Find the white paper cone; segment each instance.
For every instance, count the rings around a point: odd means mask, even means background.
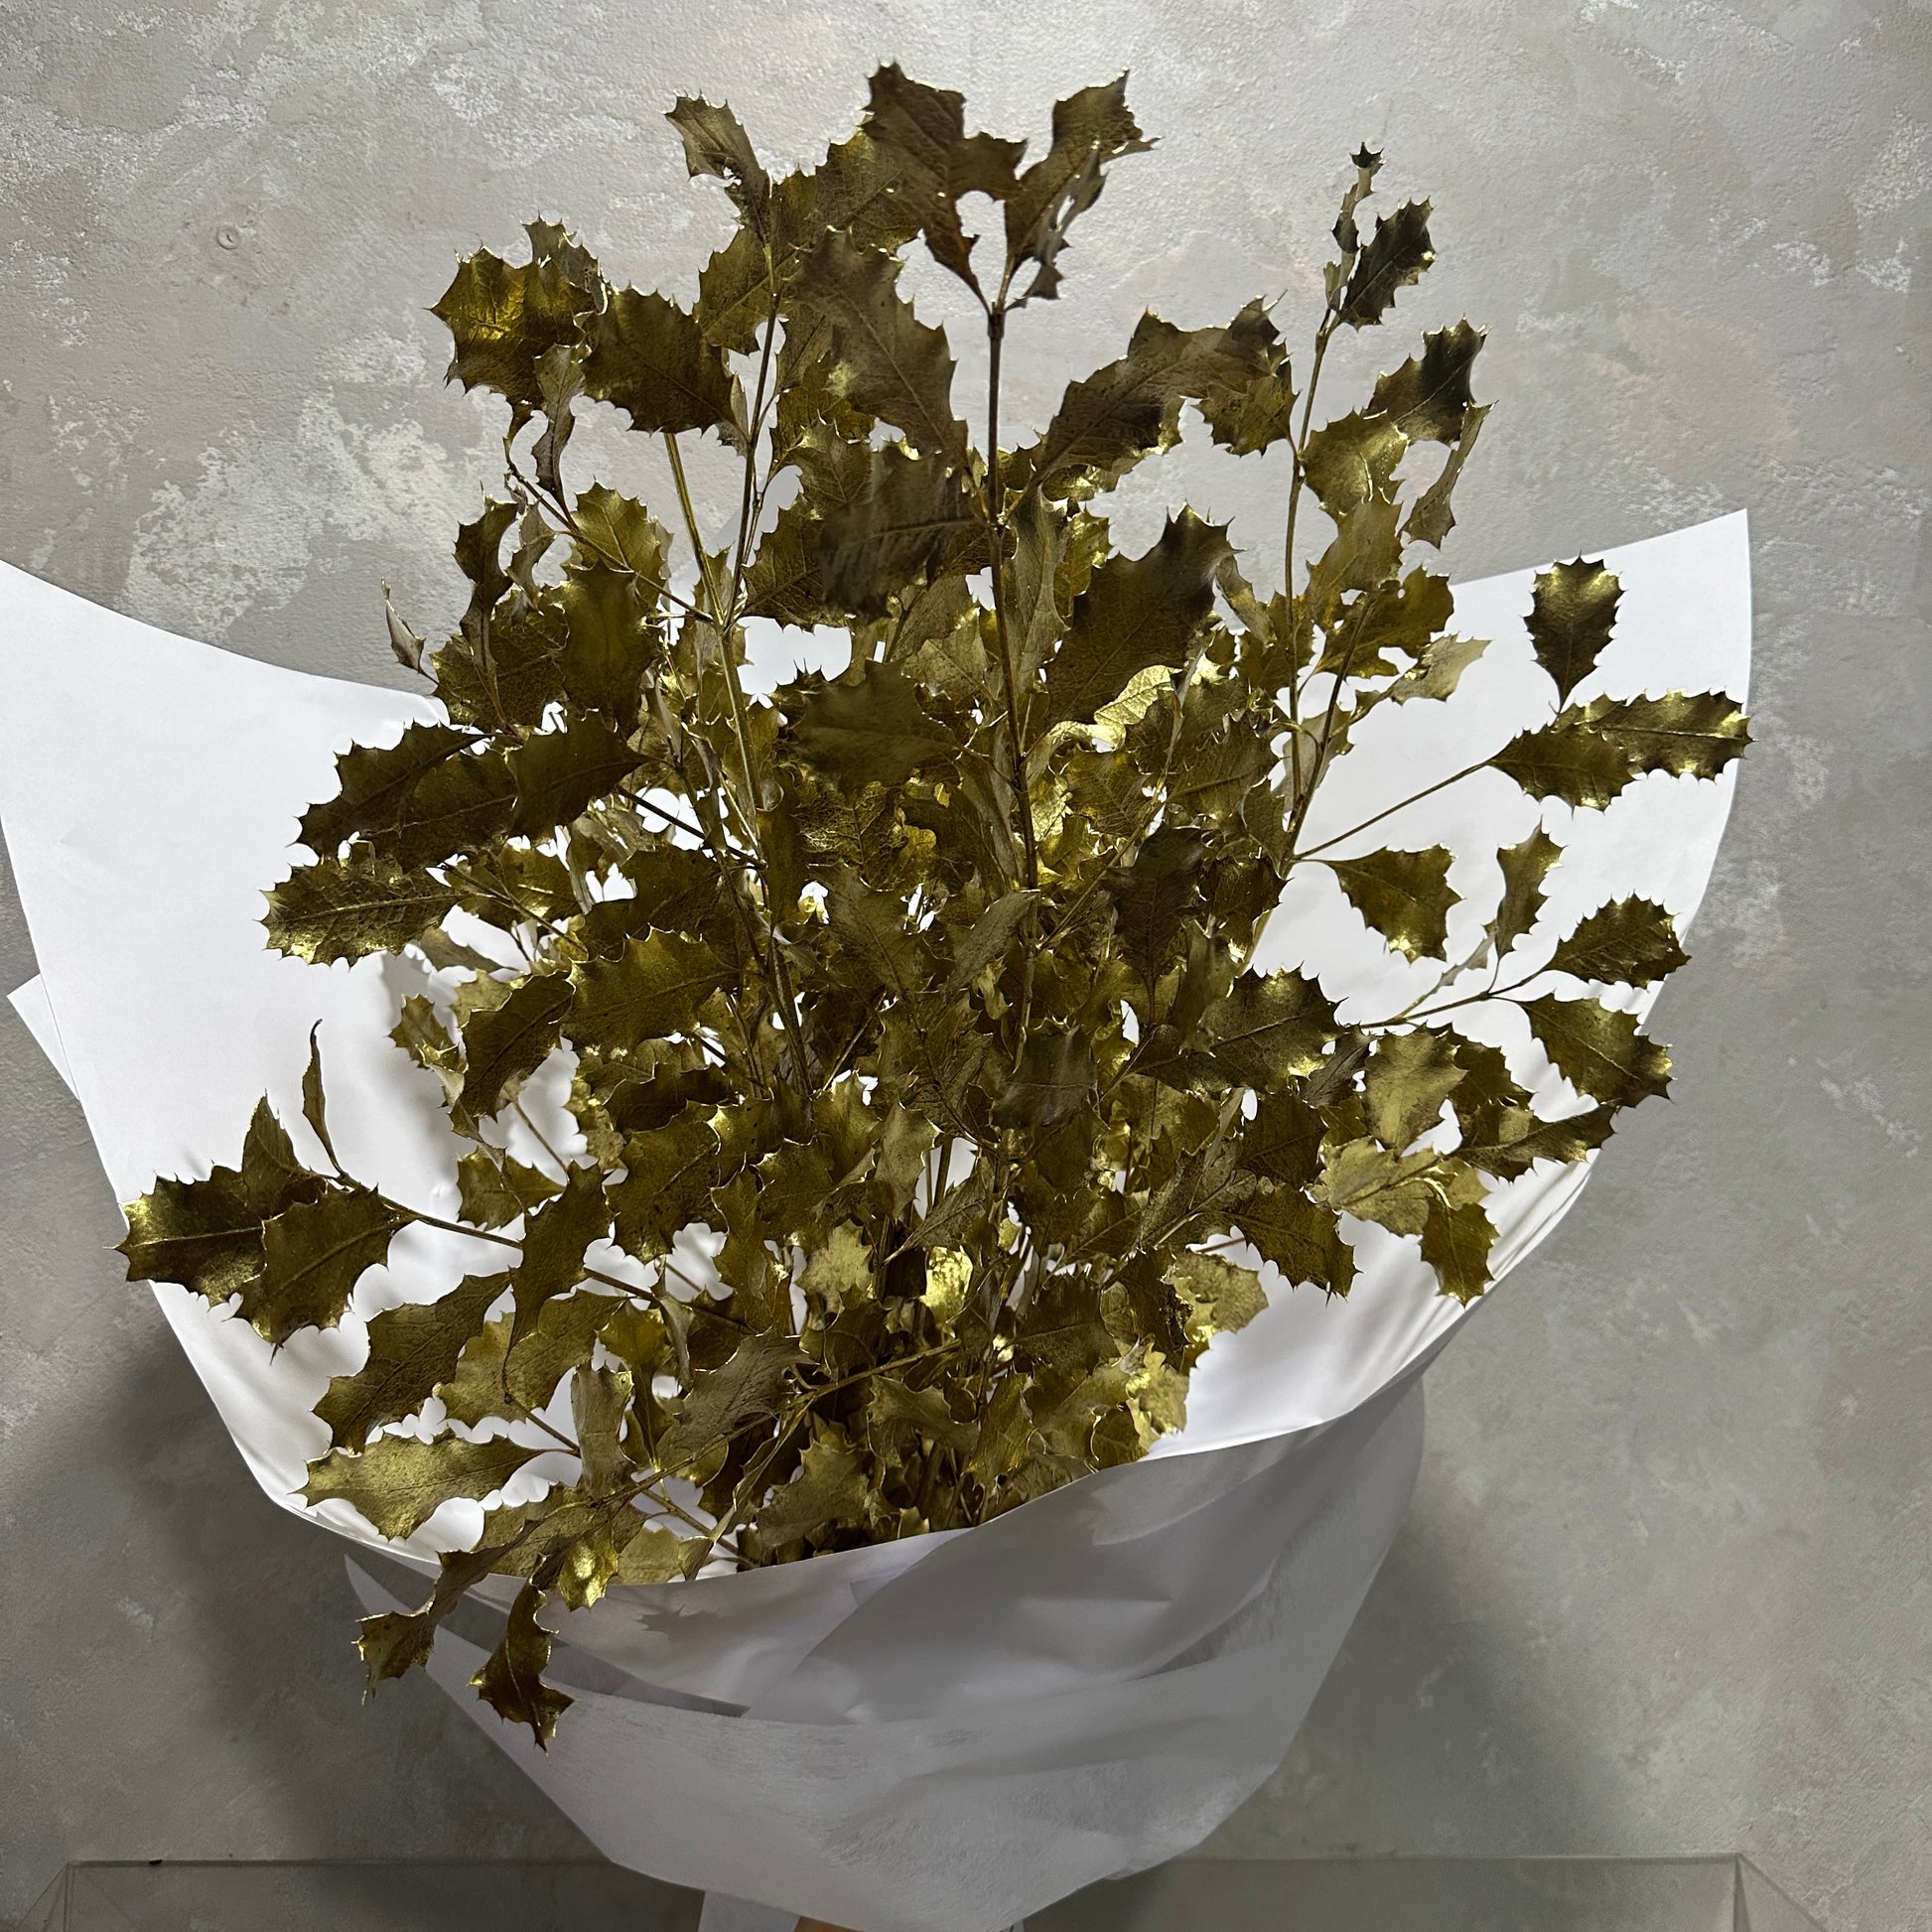
[[[1360,1274],[1346,1303],[1282,1291],[1246,1329],[1217,1339],[1193,1374],[1188,1423],[1142,1462],[1100,1473],[981,1527],[690,1584],[616,1590],[561,1628],[558,1675],[577,1700],[546,1756],[464,1688],[481,1653],[446,1634],[430,1669],[612,1858],[662,1876],[878,1932],[994,1932],[1083,1883],[1171,1857],[1202,1839],[1280,1761],[1401,1519],[1421,1447],[1420,1371],[1463,1318],[1406,1241],[1351,1223]],[[119,1198],[231,1158],[262,1091],[291,1119],[311,1026],[321,1021],[336,1136],[349,1168],[431,1210],[454,1210],[454,1149],[431,1082],[387,1042],[402,973],[393,961],[318,969],[267,952],[257,920],[305,805],[334,791],[334,755],[352,741],[389,743],[425,701],[264,666],[158,632],[0,565],[0,811],[43,976],[21,1010],[60,1050]],[[1545,944],[1604,899],[1641,892],[1689,922],[1708,882],[1733,786],[1729,772],[1714,783],[1651,775],[1598,814],[1536,806],[1503,780],[1477,776],[1390,817],[1354,846],[1446,844],[1457,853],[1449,956],[1467,951],[1501,889],[1491,852],[1544,819],[1567,846],[1550,886]],[[155,1292],[259,1482],[287,1508],[328,1433],[310,1412],[332,1376],[360,1366],[370,1313],[440,1294],[464,1268],[465,1241],[410,1232],[336,1331],[302,1333],[275,1355],[247,1326],[175,1286]],[[1454,629],[1494,640],[1449,703],[1383,707],[1324,785],[1308,836],[1332,836],[1549,717],[1552,694],[1528,647],[1529,571],[1458,589]],[[1718,687],[1745,696],[1750,626],[1746,531],[1740,514],[1605,554],[1625,586],[1614,642],[1577,697]],[[1346,1021],[1397,1011],[1432,979],[1367,932],[1320,867],[1292,885],[1260,963],[1314,969]],[[1498,1273],[1522,1258],[1577,1198],[1588,1165],[1540,1169],[1490,1196]],[[344,1502],[307,1512],[347,1537],[423,1562],[476,1536],[482,1505],[448,1503],[406,1546],[389,1546]],[[1503,1047],[1546,1109],[1577,1105],[1506,1008],[1471,1010],[1468,1031]],[[394,1601],[358,1571],[365,1602]]]

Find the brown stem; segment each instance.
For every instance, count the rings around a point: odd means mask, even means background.
[[[1038,864],[1036,835],[1032,812],[1016,671],[1008,625],[1003,586],[1006,532],[999,442],[1000,385],[1006,314],[1002,307],[988,310],[989,364],[986,518],[991,548],[991,582],[1010,743],[1012,776],[1023,842],[1024,884],[1031,889],[1038,888]]]
[[[681,507],[706,590],[717,634],[745,791],[742,807],[748,844],[762,875],[768,875],[768,861],[763,852],[759,822],[759,791],[748,724],[745,698],[733,649],[737,633],[736,614],[722,599],[706,555],[675,435],[666,432],[664,439]],[[777,1010],[792,1051],[797,1086],[804,1105],[807,1127],[814,1125],[813,1082],[796,997],[768,903],[764,909],[766,963],[778,995]],[[735,608],[749,528],[751,476],[756,464],[756,442],[748,437],[745,457],[747,483],[742,509],[732,602]],[[759,404],[754,416],[760,413],[776,312],[765,333],[765,358],[760,367]]]

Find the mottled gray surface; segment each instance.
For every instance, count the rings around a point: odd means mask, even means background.
[[[1652,1854],[1743,1848],[1837,1932],[1928,1924],[1932,1767],[1932,1300],[1925,1295],[1927,634],[1925,240],[1932,182],[1932,11],[1910,3],[1467,0],[1150,0],[1054,16],[1051,38],[1023,43],[1024,8],[975,0],[636,6],[163,1],[123,13],[86,0],[62,10],[0,6],[0,555],[138,617],[286,664],[383,677],[376,582],[428,621],[448,608],[447,528],[486,474],[492,418],[436,383],[446,347],[426,313],[453,256],[542,208],[576,223],[621,271],[690,285],[720,212],[684,176],[657,111],[681,88],[729,94],[770,150],[798,159],[850,120],[875,58],[965,89],[993,127],[1042,127],[1049,97],[1128,64],[1158,154],[1123,166],[1069,258],[1070,299],[1017,336],[1020,415],[1042,413],[1061,357],[1102,359],[1144,302],[1203,322],[1258,288],[1307,298],[1342,156],[1364,135],[1388,148],[1390,183],[1436,196],[1444,265],[1399,307],[1409,325],[1468,310],[1492,328],[1483,392],[1497,398],[1451,556],[1465,576],[1611,543],[1744,504],[1755,516],[1759,737],[1690,968],[1665,1003],[1682,1067],[1677,1105],[1647,1107],[1615,1144],[1582,1208],[1432,1374],[1432,1450],[1415,1512],[1288,1767],[1215,1841],[1216,1850]],[[7,1554],[0,1659],[0,1917],[20,1911],[66,1856],[558,1855],[582,1842],[423,1681],[359,1710],[339,1551],[260,1498],[150,1305],[115,1279],[116,1214],[73,1107],[10,1016],[0,1017],[0,1514]],[[1270,543],[1279,479],[1259,463],[1156,475]],[[31,970],[12,897],[0,911],[0,968]]]

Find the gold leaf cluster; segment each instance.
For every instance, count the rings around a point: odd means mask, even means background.
[[[406,951],[442,990],[405,1001],[393,1037],[438,1086],[463,1152],[456,1219],[390,1198],[336,1160],[317,1055],[304,1088],[313,1166],[264,1102],[233,1168],[159,1183],[128,1210],[130,1275],[180,1283],[234,1311],[270,1342],[339,1322],[399,1232],[423,1224],[469,1235],[478,1268],[438,1302],[373,1314],[365,1362],[317,1405],[332,1438],[305,1490],[407,1538],[450,1499],[499,1500],[419,1611],[368,1619],[359,1642],[372,1684],[423,1661],[442,1617],[484,1575],[523,1580],[479,1692],[544,1742],[569,1699],[544,1684],[550,1599],[581,1607],[608,1590],[986,1521],[1090,1470],[1136,1457],[1183,1420],[1189,1369],[1287,1286],[1346,1294],[1362,1222],[1413,1241],[1452,1297],[1487,1285],[1492,1185],[1599,1147],[1617,1110],[1665,1088],[1667,1054],[1591,989],[1648,985],[1684,958],[1666,910],[1632,897],[1595,909],[1548,953],[1543,892],[1563,846],[1544,828],[1498,854],[1504,887],[1475,955],[1449,960],[1451,852],[1306,835],[1322,783],[1376,706],[1442,703],[1483,646],[1449,633],[1452,600],[1437,565],[1457,481],[1488,410],[1470,391],[1482,335],[1463,321],[1434,332],[1353,410],[1317,421],[1318,378],[1337,335],[1378,326],[1435,259],[1426,201],[1366,219],[1380,157],[1355,156],[1307,359],[1296,368],[1268,304],[1199,329],[1145,315],[1118,359],[1073,381],[1038,435],[1002,445],[1003,348],[1016,316],[1060,293],[1070,233],[1121,160],[1148,148],[1118,80],[1058,102],[1045,150],[966,129],[962,99],[883,68],[860,126],[811,169],[774,177],[730,109],[684,98],[670,112],[692,175],[720,185],[733,221],[689,305],[620,285],[562,228],[532,222],[527,261],[471,256],[435,308],[455,341],[452,376],[508,404],[503,484],[455,539],[468,608],[433,651],[390,610],[391,647],[432,684],[442,715],[341,759],[337,791],[302,820],[312,858],[270,895],[270,942],[317,964]],[[1746,742],[1738,710],[1717,693],[1575,700],[1612,634],[1619,588],[1600,563],[1578,559],[1537,579],[1528,632],[1554,690],[1550,718],[1486,761],[1535,798],[1597,811],[1646,774],[1715,778]],[[1181,506],[1138,555],[1114,547],[1106,494],[1150,457],[1192,435],[1284,465],[1287,582],[1257,590],[1219,527]],[[1345,1027],[1313,978],[1255,966],[1262,928],[1299,868],[1324,870],[1363,921],[1439,987],[1404,1012]],[[565,473],[577,420],[608,407],[662,454],[670,508]],[[951,345],[899,286],[915,244],[962,284],[986,329],[985,392],[963,395]],[[1578,1099],[1547,1119],[1498,1049],[1456,1031],[1472,1003],[1511,1000]],[[843,630],[849,667],[747,692],[748,621]],[[740,476],[728,526],[701,528],[685,461],[707,439]],[[525,1086],[551,1066],[568,1075],[568,1130],[524,1107]],[[503,1486],[549,1449],[577,1472],[513,1507]]]

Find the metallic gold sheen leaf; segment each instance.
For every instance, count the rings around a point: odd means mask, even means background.
[[[339,1189],[313,1202],[297,1202],[262,1226],[263,1264],[260,1280],[243,1287],[240,1313],[267,1340],[278,1345],[303,1327],[333,1327],[339,1322],[362,1274],[385,1259],[390,1242],[407,1218],[377,1196],[359,1189]]]
[[[1671,1060],[1667,1050],[1641,1034],[1634,1016],[1606,1008],[1594,1000],[1572,1000],[1551,996],[1525,1003],[1524,1010],[1536,1037],[1564,1077],[1584,1095],[1618,1106],[1628,1106],[1668,1091]]]
[[[1439,1035],[1420,1029],[1408,1034],[1382,1036],[1366,1068],[1365,1091],[1368,1121],[1374,1136],[1390,1151],[1400,1154],[1438,1125],[1444,1105],[1466,1075],[1456,1062],[1450,1043]]]
[[[1504,889],[1499,905],[1487,928],[1492,946],[1500,956],[1535,925],[1545,899],[1544,882],[1564,851],[1539,825],[1525,840],[1499,851],[1497,857],[1503,873]]]
[[[1227,549],[1226,532],[1186,511],[1169,520],[1159,541],[1138,559],[1110,558],[1096,569],[1088,586],[1074,602],[1065,642],[1046,668],[1045,724],[1088,718],[1123,690],[1134,674],[1154,664],[1180,666],[1212,607],[1215,573]]]
[[[1291,1285],[1310,1285],[1345,1296],[1355,1273],[1353,1250],[1340,1234],[1334,1211],[1311,1201],[1298,1188],[1278,1186],[1257,1191],[1234,1210],[1235,1223],[1265,1258],[1276,1265]]]
[[[1212,1059],[1239,1081],[1263,1092],[1284,1085],[1289,1078],[1313,1071],[1334,1036],[1334,1009],[1315,982],[1290,970],[1261,976],[1251,970],[1235,980],[1231,992],[1208,1019]]]
[[[1637,773],[1663,772],[1706,779],[1717,777],[1751,742],[1741,707],[1722,692],[1676,693],[1657,698],[1643,696],[1627,699],[1597,698],[1582,709],[1581,723],[1618,749]]]
[[[901,263],[879,249],[861,247],[832,229],[800,268],[794,295],[833,331],[836,358],[831,371],[831,388],[863,410],[897,427],[914,450],[940,461],[960,462],[967,452],[967,429],[953,412],[950,395],[954,361],[942,332],[920,322],[896,288]]]
[[[536,1613],[546,1601],[547,1591],[530,1582],[518,1592],[497,1645],[471,1681],[472,1687],[508,1723],[528,1725],[539,1748],[547,1750],[560,1717],[575,1700],[542,1682],[542,1672],[549,1662],[552,1644],[551,1634],[536,1622]]]
[[[368,1323],[368,1354],[363,1367],[352,1375],[336,1375],[314,1412],[330,1427],[334,1448],[359,1449],[373,1430],[416,1414],[441,1382],[453,1374],[465,1344],[482,1328],[487,1310],[508,1288],[507,1273],[484,1277],[470,1276],[438,1301],[430,1304],[406,1304],[373,1316]]]
[[[445,1501],[460,1498],[483,1498],[500,1489],[523,1464],[542,1452],[501,1438],[474,1444],[447,1437],[430,1442],[396,1436],[380,1436],[360,1452],[338,1449],[310,1463],[309,1478],[301,1493],[311,1506],[334,1497],[350,1503],[382,1536],[399,1541],[413,1535]]]
[[[1408,958],[1442,954],[1446,941],[1449,910],[1458,897],[1447,881],[1453,854],[1440,846],[1414,852],[1388,850],[1352,860],[1326,860],[1343,892],[1366,922]]]
[[[1666,908],[1642,897],[1627,897],[1601,906],[1584,918],[1571,934],[1560,940],[1550,964],[1554,969],[1585,980],[1614,984],[1649,985],[1677,970],[1689,960],[1678,939],[1674,921]]]
[[[1373,236],[1361,251],[1351,271],[1339,307],[1340,319],[1355,329],[1379,323],[1394,300],[1399,287],[1416,282],[1435,259],[1428,227],[1430,202],[1408,202],[1391,214],[1378,217]]]
[[[298,869],[270,892],[264,924],[272,948],[318,964],[356,959],[372,952],[398,951],[449,911],[456,894],[428,872],[374,856],[365,847],[351,846],[345,859],[326,858]]]
[[[1575,687],[1592,672],[1601,653],[1609,641],[1621,593],[1619,580],[1598,561],[1580,560],[1555,565],[1534,579],[1532,609],[1526,621],[1538,661],[1556,683],[1560,699],[1567,701]]]
[[[1410,357],[1395,371],[1377,378],[1370,407],[1373,411],[1391,418],[1410,443],[1429,440],[1453,445],[1463,434],[1471,407],[1470,370],[1484,341],[1483,332],[1462,321],[1445,330],[1425,333],[1422,358]]]
[[[1488,1257],[1497,1233],[1481,1203],[1471,1201],[1453,1207],[1439,1201],[1432,1203],[1422,1233],[1421,1251],[1424,1261],[1436,1270],[1443,1292],[1463,1303],[1476,1299],[1489,1284]]]
[[[588,328],[589,350],[582,368],[586,393],[625,410],[634,429],[650,432],[677,432],[717,428],[732,421],[734,401],[730,371],[721,351],[708,344],[694,317],[661,295],[627,288],[611,292],[606,306]]]

